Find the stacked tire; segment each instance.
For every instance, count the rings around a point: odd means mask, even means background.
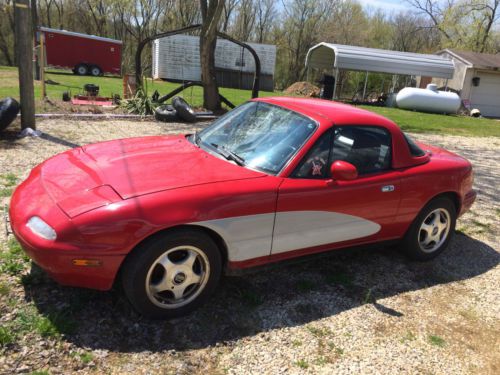
[[[155,119],[159,121],[166,122],[174,122],[179,120],[192,123],[196,122],[197,118],[195,113],[191,106],[182,98],[177,96],[172,99],[172,105],[163,105],[158,107],[155,111]]]
[[[19,114],[20,107],[19,103],[13,98],[10,97],[0,100],[0,133],[7,128],[17,116],[18,112]]]

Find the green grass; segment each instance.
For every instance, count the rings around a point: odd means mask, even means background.
[[[401,338],[400,341],[402,343],[413,341],[417,338],[413,332],[409,331],[407,331],[406,335]]]
[[[50,337],[55,338],[60,337],[61,334],[67,334],[73,332],[76,327],[76,323],[67,313],[61,312],[54,312],[42,315],[33,307],[28,307],[20,311],[14,322],[16,329],[21,332],[35,332],[44,337]]]
[[[297,282],[296,286],[298,291],[301,292],[308,292],[312,290],[316,287],[316,285],[313,281],[307,280],[301,280]]]
[[[14,342],[15,338],[15,336],[12,331],[8,327],[4,326],[0,326],[0,347],[5,346]]]
[[[367,106],[360,107],[387,117],[394,121],[404,130],[419,133],[436,133],[469,136],[486,137],[500,137],[500,121],[488,119],[481,119],[459,116],[422,113],[394,108]],[[123,81],[121,77],[94,77],[73,75],[70,71],[56,70],[47,70],[46,79],[59,83],[55,85],[47,85],[47,95],[52,100],[60,101],[64,91],[71,91],[71,95],[81,92],[83,85],[87,83],[93,83],[99,85],[101,96],[109,96],[116,94],[123,95]],[[19,87],[17,75],[17,68],[0,66],[0,99],[9,95],[19,99]],[[250,90],[221,88],[220,93],[236,105],[240,104],[250,99]],[[147,89],[149,96],[157,89],[162,96],[178,86],[178,84],[147,79]],[[193,106],[198,107],[202,105],[203,97],[201,86],[186,89],[180,94]],[[35,82],[35,97],[39,102],[41,99],[41,83]],[[276,95],[284,95],[280,92],[266,92],[262,91],[258,94],[262,97]],[[38,105],[39,111],[50,110],[47,106]]]
[[[87,364],[91,362],[94,358],[92,353],[88,352],[81,353],[75,352],[71,352],[70,354],[71,356],[79,358],[84,364]]]
[[[396,123],[405,131],[420,133],[437,133],[466,136],[485,137],[500,137],[500,121],[489,119],[468,117],[452,115],[444,115],[423,113],[393,108],[366,106],[359,107],[379,114],[392,120]]]
[[[350,287],[353,286],[353,277],[347,273],[342,271],[332,271],[325,275],[325,279],[327,283],[334,285],[341,285],[346,287]]]
[[[7,283],[1,282],[0,283],[0,296],[5,296],[9,294],[10,292],[10,287]]]
[[[81,92],[84,84],[89,83],[93,83],[99,86],[101,96],[111,96],[115,93],[123,97],[123,79],[120,77],[110,77],[106,76],[100,77],[78,76],[69,71],[59,70],[48,70],[46,74],[46,81],[50,80],[59,84],[57,85],[46,84],[47,96],[53,100],[61,100],[63,92],[68,91],[73,95]],[[2,83],[0,87],[0,98],[8,96],[12,96],[17,99],[19,98],[19,88],[17,72],[17,68],[11,67],[0,66],[0,80]],[[238,105],[250,99],[251,93],[249,90],[241,90],[237,89],[221,88],[219,92],[234,104]],[[180,86],[178,83],[172,83],[147,79],[147,89],[149,96],[157,89],[161,96]],[[192,106],[201,106],[203,101],[203,94],[201,86],[187,89],[180,93]],[[41,84],[35,80],[35,100],[41,100]],[[272,92],[268,92],[260,91],[260,96],[271,96],[276,94]]]
[[[444,347],[446,345],[446,341],[442,338],[440,336],[434,335],[430,335],[428,338],[429,341],[432,345],[440,347]]]
[[[9,197],[12,195],[14,188],[17,183],[18,179],[17,176],[11,173],[9,173],[4,175],[0,175],[0,185],[2,185],[5,187],[0,188],[0,198],[5,197]]]
[[[295,362],[295,364],[299,367],[303,369],[307,369],[309,366],[308,362],[302,359]]]
[[[12,237],[7,244],[7,249],[0,252],[0,272],[4,272],[13,275],[17,275],[23,271],[29,262],[29,259],[18,242]]]

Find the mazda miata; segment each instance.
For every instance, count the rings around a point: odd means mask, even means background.
[[[330,250],[389,241],[399,241],[401,250],[415,260],[430,260],[445,250],[454,232],[456,219],[470,208],[476,197],[471,164],[463,158],[446,150],[414,142],[391,120],[365,110],[325,100],[275,97],[249,101],[226,114],[195,135],[155,136],[115,140],[76,148],[56,155],[34,168],[28,178],[15,190],[9,207],[13,232],[29,256],[55,280],[64,285],[109,290],[115,282],[121,283],[128,299],[136,310],[149,317],[168,318],[185,314],[203,303],[214,290],[222,273]]]

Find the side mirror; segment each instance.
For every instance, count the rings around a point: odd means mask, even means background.
[[[341,180],[347,181],[356,179],[359,175],[355,166],[345,161],[338,160],[332,163],[330,170],[331,176],[334,180]]]

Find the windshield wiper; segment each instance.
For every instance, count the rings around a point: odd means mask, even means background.
[[[196,131],[193,135],[193,141],[195,145],[199,146],[201,140],[199,136],[198,131]]]
[[[235,153],[228,149],[223,146],[219,146],[218,144],[212,143],[211,142],[211,146],[212,146],[216,149],[218,153],[228,160],[234,161],[237,165],[244,166],[245,164],[245,160],[241,157]]]

